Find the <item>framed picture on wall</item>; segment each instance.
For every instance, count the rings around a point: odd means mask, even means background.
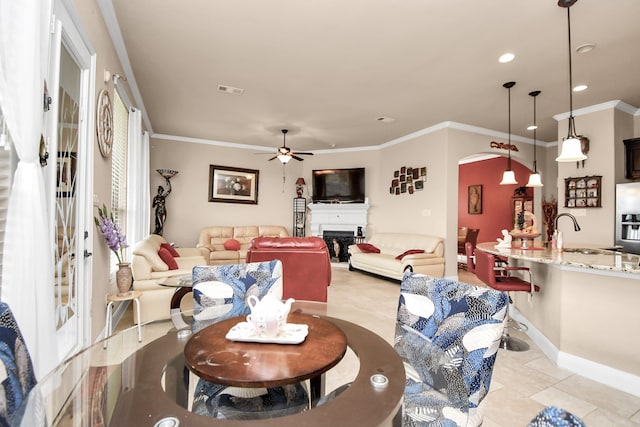
[[[472,185],[468,187],[468,214],[482,214],[482,185]]]
[[[208,202],[215,202],[238,203],[253,204],[258,204],[258,183],[259,171],[255,170],[224,166],[210,165],[209,193]]]

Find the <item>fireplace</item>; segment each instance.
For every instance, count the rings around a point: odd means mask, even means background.
[[[332,261],[344,262],[348,262],[348,252],[347,250],[349,245],[354,244],[354,233],[351,231],[325,230],[327,231],[323,231],[323,238],[328,248]]]

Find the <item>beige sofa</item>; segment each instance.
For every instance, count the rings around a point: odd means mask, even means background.
[[[357,244],[350,245],[348,249],[349,255],[349,270],[356,269],[391,278],[401,280],[405,271],[409,269],[414,272],[437,277],[444,277],[445,262],[443,256],[444,248],[443,239],[439,237],[424,235],[404,233],[376,233],[367,242],[380,250],[380,253],[369,253],[360,249]],[[424,253],[408,254],[399,261],[396,257],[409,250],[424,250]]]
[[[253,239],[260,236],[271,237],[288,237],[288,233],[286,228],[282,226],[267,225],[265,226],[212,226],[203,228],[200,232],[197,247],[210,265],[231,264],[245,262],[248,247]],[[224,248],[224,244],[230,239],[236,239],[240,244],[240,250],[228,250]]]
[[[177,277],[192,274],[192,268],[197,265],[207,265],[206,261],[198,248],[175,248],[181,256],[175,258],[179,269],[170,271],[168,265],[163,262],[158,253],[161,244],[166,242],[162,236],[152,234],[134,245],[132,253],[133,290],[143,291],[140,299],[141,323],[153,320],[170,318],[170,301],[176,288],[159,285],[168,280],[173,280],[177,283]],[[190,298],[183,298],[184,305],[189,305],[191,302]],[[134,319],[137,314],[134,310]]]

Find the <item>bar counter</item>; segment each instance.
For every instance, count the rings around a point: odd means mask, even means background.
[[[525,250],[519,247],[497,248],[495,242],[479,243],[475,249],[509,258],[509,265],[530,267],[533,277],[533,282],[542,288],[529,300],[525,292],[510,292],[515,308],[511,313],[514,318],[522,321],[529,326],[528,334],[546,355],[560,367],[640,397],[640,279],[639,256],[595,248],[566,248],[561,252],[542,247],[538,242]],[[521,276],[527,281],[529,276]]]

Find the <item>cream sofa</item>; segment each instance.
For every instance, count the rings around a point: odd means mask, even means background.
[[[248,247],[253,239],[260,236],[271,237],[288,237],[288,233],[286,228],[282,226],[267,225],[265,226],[212,226],[203,228],[200,232],[198,242],[196,246],[207,261],[211,265],[232,264],[245,262]],[[224,243],[230,239],[236,239],[240,244],[240,250],[225,250]]]
[[[163,262],[158,253],[161,244],[166,242],[162,236],[152,234],[134,245],[132,253],[133,290],[143,291],[140,299],[141,323],[153,320],[170,318],[170,304],[175,288],[160,285],[159,283],[169,280],[176,280],[180,276],[191,275],[193,267],[197,265],[206,265],[207,262],[198,248],[175,248],[181,256],[175,258],[179,269],[170,271],[168,265]],[[191,302],[190,298],[184,297],[183,301],[186,310]],[[134,320],[137,314],[134,304]]]
[[[357,244],[348,246],[349,258],[349,270],[356,269],[391,278],[401,280],[406,270],[437,277],[443,277],[445,264],[443,255],[444,251],[443,239],[439,237],[424,235],[404,233],[377,233],[366,242],[379,249],[381,253],[369,253],[362,251]],[[424,250],[424,253],[418,253],[406,255],[401,260],[395,259],[398,255],[412,249]]]

